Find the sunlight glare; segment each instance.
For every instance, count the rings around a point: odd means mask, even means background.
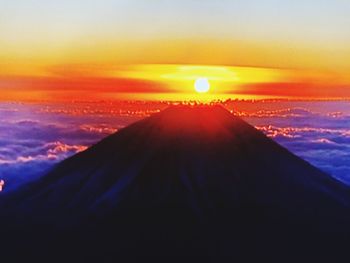
[[[210,84],[207,78],[200,78],[196,79],[194,86],[196,91],[199,93],[204,93],[208,92],[210,88]]]

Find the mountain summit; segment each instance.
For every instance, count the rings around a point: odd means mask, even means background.
[[[81,256],[86,259],[101,258],[106,260],[134,258],[138,256],[166,257],[168,261],[177,257],[187,258],[200,257],[202,261],[243,260],[256,260],[262,258],[286,262],[285,254],[299,256],[323,259],[326,255],[319,252],[322,248],[330,254],[339,252],[349,237],[349,189],[336,180],[291,153],[239,118],[219,106],[172,106],[165,110],[133,124],[104,139],[88,149],[60,163],[48,174],[38,181],[28,185],[3,200],[1,205],[6,211],[7,224],[17,225],[25,223],[27,229],[35,230],[35,236],[27,235],[25,239],[34,244],[33,240],[40,242],[45,238],[34,238],[41,234],[52,241],[46,244],[47,251],[53,251],[64,243],[74,247],[62,253],[69,253],[77,259]]]

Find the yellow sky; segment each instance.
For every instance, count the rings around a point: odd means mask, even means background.
[[[5,0],[0,3],[0,90],[3,94],[25,89],[42,90],[54,88],[65,90],[78,86],[98,89],[107,79],[116,78],[116,80],[108,80],[108,91],[114,88],[117,92],[125,89],[118,86],[121,78],[130,80],[137,88],[130,88],[130,92],[153,90],[141,87],[140,81],[145,81],[150,86],[160,84],[155,90],[161,92],[164,87],[164,92],[188,90],[196,76],[207,77],[214,85],[213,91],[220,93],[246,92],[242,87],[253,92],[258,91],[257,86],[271,92],[276,89],[277,94],[281,93],[278,88],[268,89],[267,84],[289,84],[288,89],[298,89],[301,96],[302,90],[301,85],[310,88],[304,94],[316,94],[317,84],[322,90],[322,96],[348,96],[350,83],[350,2],[339,0],[304,1],[250,0],[230,0],[212,1],[208,0],[148,1],[105,0],[97,1],[50,1],[38,0],[16,1]],[[248,84],[254,85],[254,89],[247,88]]]

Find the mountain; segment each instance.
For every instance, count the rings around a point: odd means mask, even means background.
[[[84,262],[97,260],[101,262],[138,261],[147,257],[161,261],[201,261],[220,262],[224,261],[253,262],[263,259],[272,262],[319,261],[343,255],[349,241],[350,192],[346,186],[291,153],[239,118],[219,106],[172,106],[165,110],[133,124],[104,139],[88,149],[62,162],[43,178],[2,199],[0,205],[2,216],[3,243],[12,258],[19,246],[27,252],[15,256],[35,259],[60,260],[69,258],[69,262]]]

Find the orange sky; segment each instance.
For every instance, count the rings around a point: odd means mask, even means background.
[[[163,93],[162,99],[167,99],[166,93],[170,99],[182,100],[185,94],[194,93],[194,84],[195,80],[202,77],[207,78],[211,86],[209,93],[213,98],[217,98],[221,95],[235,99],[238,95],[262,95],[274,97],[298,97],[321,98],[333,98],[350,97],[350,90],[346,87],[350,81],[346,76],[339,73],[321,72],[317,70],[278,69],[255,67],[240,67],[205,65],[150,64],[142,64],[118,66],[102,66],[78,64],[47,66],[45,70],[37,68],[38,71],[21,74],[2,74],[0,84],[0,100],[44,100],[67,99],[71,100],[78,99],[112,99],[121,98],[140,99],[147,98],[143,94]],[[200,99],[203,97],[197,96],[189,98]],[[147,95],[148,100],[153,96]],[[154,100],[160,97],[154,96]]]
[[[323,98],[335,98],[350,97],[350,17],[350,4],[342,0],[328,1],[323,0],[317,5],[298,0],[291,2],[287,5],[275,0],[227,1],[192,1],[150,1],[140,0],[137,5],[125,0],[92,2],[79,0],[73,2],[64,0],[54,3],[41,0],[31,0],[24,2],[5,0],[0,5],[0,100],[65,99],[107,97],[112,94],[114,98],[118,98],[117,94],[144,93],[150,98],[150,93],[178,94],[179,100],[184,93],[193,93],[193,83],[197,77],[206,77],[211,83],[210,95],[234,94]]]

